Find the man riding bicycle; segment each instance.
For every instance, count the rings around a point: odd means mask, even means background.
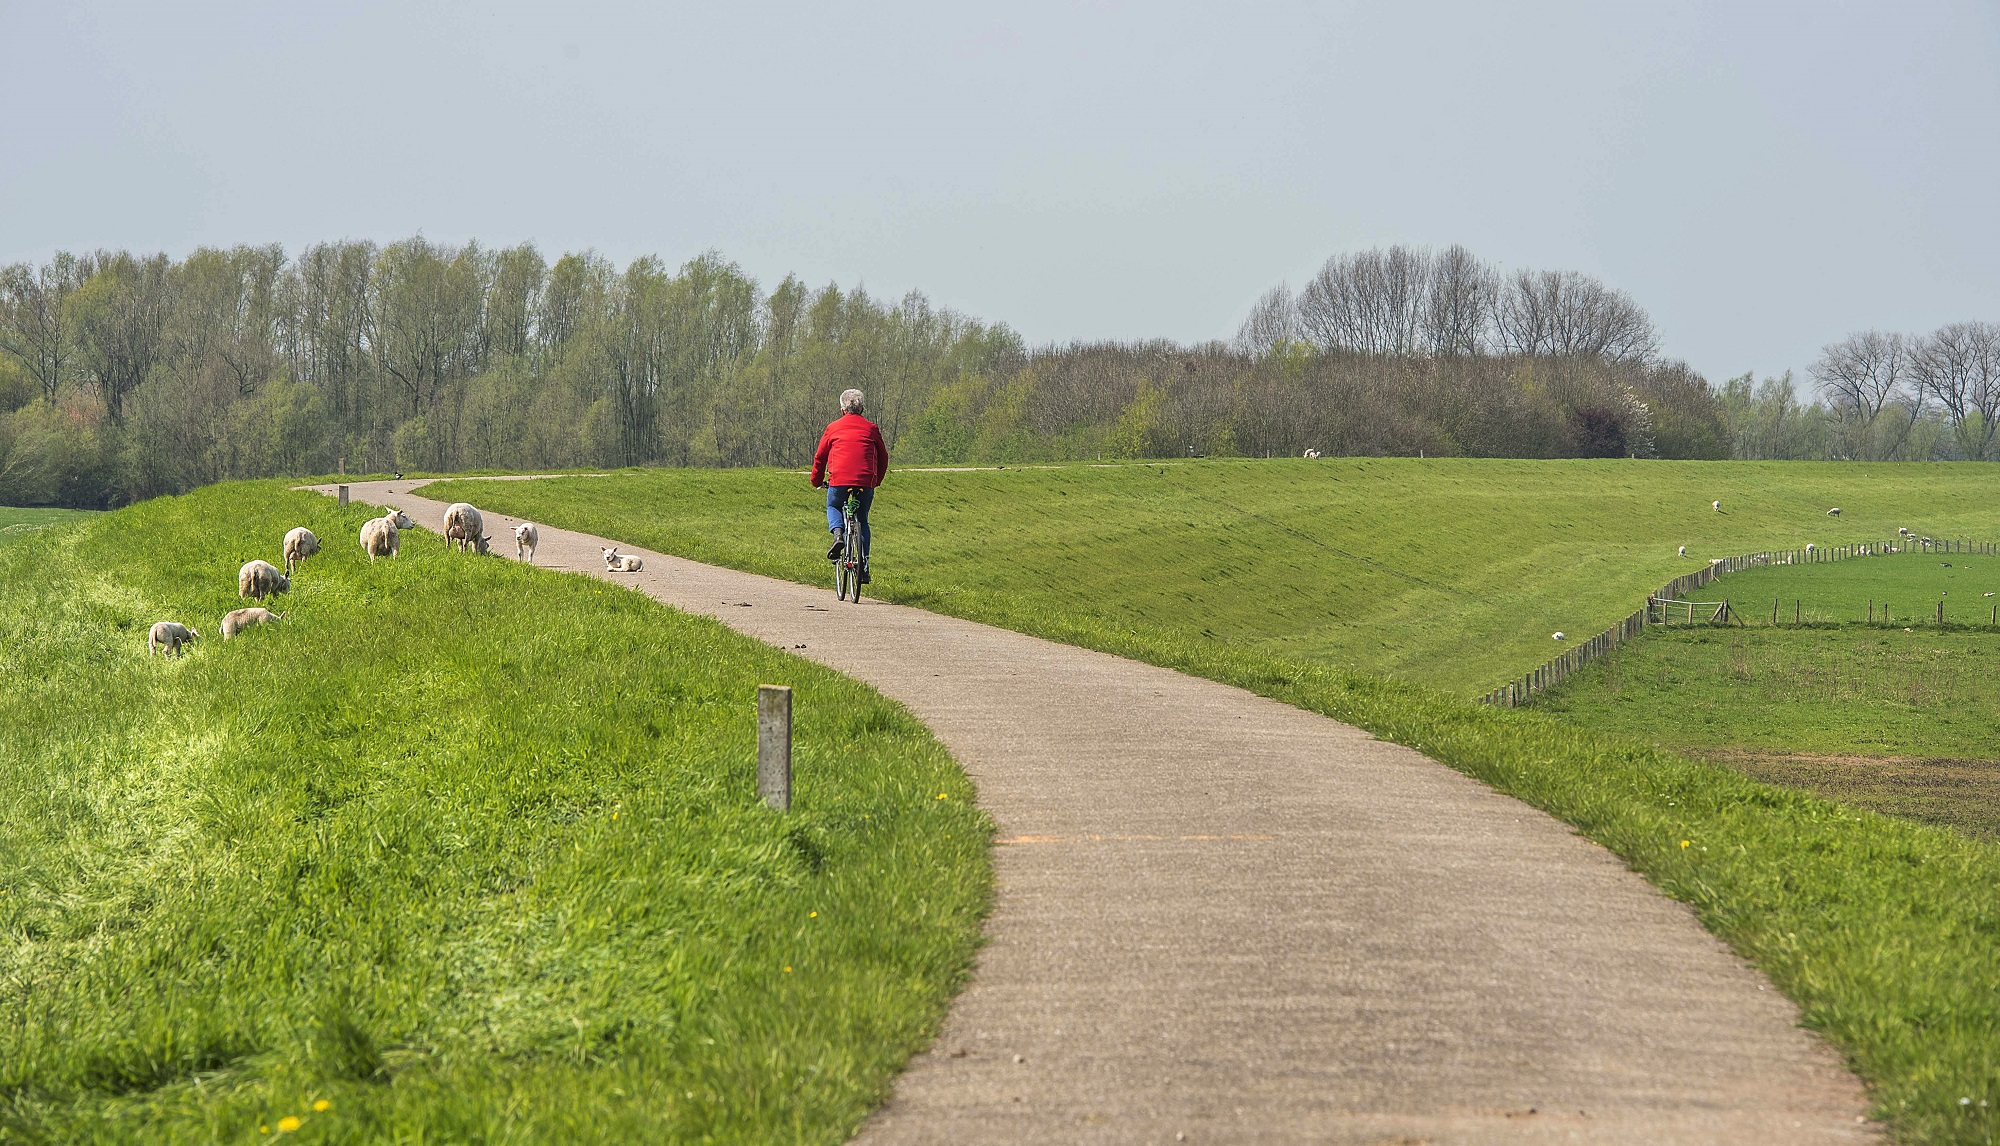
[[[811,485],[828,489],[826,502],[829,527],[834,537],[827,556],[830,561],[839,559],[849,544],[858,544],[862,562],[859,580],[864,584],[871,581],[867,564],[870,545],[869,511],[874,493],[888,470],[888,454],[878,426],[863,416],[864,396],[860,390],[848,389],[839,396],[843,414],[827,426],[817,449],[811,473]],[[844,536],[844,511],[850,499],[854,502],[858,539]]]

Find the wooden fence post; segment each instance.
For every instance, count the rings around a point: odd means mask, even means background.
[[[344,507],[348,505],[350,501],[350,487],[345,484],[338,485],[337,495],[338,505]]]
[[[792,688],[779,685],[760,685],[758,689],[758,763],[757,778],[759,795],[769,806],[779,811],[788,811],[791,805],[792,787]]]

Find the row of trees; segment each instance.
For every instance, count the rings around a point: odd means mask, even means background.
[[[1942,455],[1973,460],[1994,460],[1996,432],[2000,432],[2000,324],[1960,321],[1919,336],[1873,331],[1857,333],[1827,347],[1810,369],[1825,407],[1824,448],[1828,456],[1879,460]]]
[[[803,465],[841,389],[861,387],[900,462],[952,463],[1302,452],[1500,456],[1810,456],[1831,425],[1868,446],[1826,456],[1912,456],[1978,438],[1978,458],[1992,449],[1993,386],[1945,334],[1896,342],[1890,367],[1857,343],[1852,389],[1837,389],[1830,348],[1822,404],[1783,408],[1774,388],[1736,380],[1719,393],[1683,364],[1661,359],[1650,319],[1629,297],[1575,272],[1500,272],[1457,247],[1440,253],[1397,248],[1336,257],[1298,294],[1280,286],[1258,304],[1233,344],[1084,344],[1029,350],[1011,330],[938,309],[916,292],[893,302],[788,277],[769,291],[714,254],[673,267],[647,256],[620,268],[589,252],[547,260],[533,247],[448,246],[417,238],[382,246],[364,242],[196,251],[183,260],[104,251],[0,268],[0,503],[106,505],[236,477],[333,472],[627,465]],[[1932,424],[1983,431],[1925,437]]]

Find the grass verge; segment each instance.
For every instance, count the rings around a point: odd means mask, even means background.
[[[906,1056],[925,1042],[969,964],[988,892],[987,825],[962,774],[922,727],[871,689],[628,591],[500,560],[457,557],[429,533],[407,533],[401,559],[367,564],[352,538],[371,510],[265,484],[224,486],[95,517],[0,550],[0,554],[0,1139],[37,1141],[340,1142],[841,1142],[878,1099]],[[243,559],[274,556],[285,528],[308,524],[325,544],[280,605],[287,618],[223,644],[215,631]],[[774,815],[754,799],[754,687],[766,681],[798,689],[796,811]],[[175,660],[147,655],[146,626],[164,617],[193,623],[203,639]]]
[[[1310,560],[1295,517],[1277,507],[1307,480],[1287,467],[1223,465],[967,475],[905,475],[883,503],[877,586],[895,599],[1220,680],[1355,724],[1417,749],[1573,824],[1683,902],[1798,1003],[1806,1024],[1830,1037],[1869,1084],[1877,1112],[1905,1143],[1988,1143],[2000,1136],[2000,986],[1993,973],[2000,941],[2000,847],[1786,790],[1624,736],[1589,730],[1539,711],[1487,709],[1428,688],[1285,652],[1261,638],[1255,613],[1333,599],[1319,581],[1348,568]],[[826,572],[811,544],[822,536],[797,475],[661,472],[610,480],[435,485],[423,491],[690,557],[816,584]],[[1733,489],[1789,480],[1778,500],[1799,508],[1827,499],[1826,473],[1716,465],[1706,486]],[[1611,477],[1564,463],[1492,463],[1502,494],[1523,467],[1538,467],[1536,504],[1572,501],[1562,479],[1576,473],[1587,502]],[[1471,552],[1439,546],[1438,574],[1497,597],[1496,582],[1522,572],[1511,558],[1485,569],[1477,559],[1504,547],[1504,536]],[[1249,525],[1210,511],[1187,494],[1226,489],[1271,509]],[[1562,585],[1616,565],[1626,541],[1550,566]],[[1437,517],[1452,491],[1473,482],[1476,463],[1463,463],[1406,512]],[[1356,625],[1339,640],[1397,642],[1407,651],[1441,639],[1411,637],[1404,625]],[[1643,592],[1681,570],[1652,557],[1618,577]],[[1374,485],[1370,522],[1398,516],[1394,490]],[[1466,612],[1441,640],[1463,642],[1492,626]],[[1448,535],[1498,499],[1486,497],[1448,514]],[[1894,490],[1920,474],[1855,470],[1853,480],[1883,480]],[[1631,610],[1633,593],[1604,594],[1609,618]],[[1730,540],[1727,552],[1757,550],[1775,539]],[[1072,495],[1096,502],[1085,512],[1055,500]],[[1208,547],[1243,524],[1238,544]],[[1467,660],[1491,662],[1490,650],[1466,648]],[[1423,482],[1412,461],[1396,480]],[[1629,506],[1659,502],[1632,492]]]
[[[29,508],[0,506],[0,546],[4,546],[46,529],[74,520],[89,516],[88,511],[53,508]]]

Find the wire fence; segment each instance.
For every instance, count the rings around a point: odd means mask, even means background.
[[[1687,593],[1728,574],[1759,567],[1819,563],[1912,552],[2000,556],[2000,542],[1908,536],[1885,542],[1865,542],[1826,547],[1814,545],[1715,559],[1707,566],[1669,581],[1647,599],[1645,606],[1602,632],[1576,644],[1554,658],[1480,697],[1480,703],[1516,708],[1558,684],[1568,676],[1609,654],[1616,646],[1642,633],[1648,623],[1661,624],[1674,620],[1673,611],[1691,605],[1715,610],[1709,620],[1725,623],[1735,615],[1726,602],[1697,603],[1684,601]]]

